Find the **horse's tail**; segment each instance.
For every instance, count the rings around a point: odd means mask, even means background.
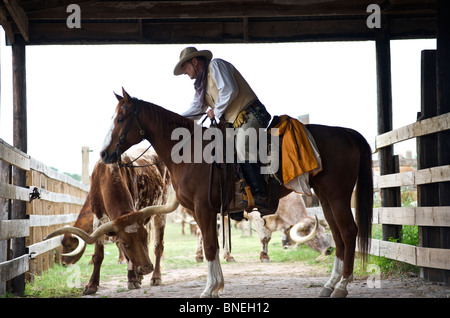
[[[359,250],[362,255],[363,266],[366,263],[370,246],[370,241],[372,229],[373,203],[373,186],[372,163],[372,154],[370,146],[364,138],[360,135],[359,142],[361,156],[356,191],[356,221],[358,229],[358,238]]]

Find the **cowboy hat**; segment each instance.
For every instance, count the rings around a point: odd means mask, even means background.
[[[194,47],[187,47],[181,51],[180,56],[179,62],[176,65],[174,69],[174,75],[182,75],[183,73],[181,66],[187,61],[195,57],[202,56],[206,58],[207,60],[211,60],[212,58],[212,53],[208,50],[203,50],[199,51]]]

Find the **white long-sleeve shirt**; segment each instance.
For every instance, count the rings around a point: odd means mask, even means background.
[[[238,87],[233,75],[234,73],[234,66],[230,63],[221,59],[214,59],[210,61],[210,66],[211,74],[219,91],[219,96],[214,105],[214,113],[217,118],[220,118],[227,108],[237,96],[239,92]],[[198,95],[194,94],[194,99],[191,103],[190,108],[181,115],[186,116],[190,116],[196,114],[205,112],[209,105],[202,105],[200,101],[195,97]],[[192,119],[199,119],[202,116],[195,116],[198,117]]]

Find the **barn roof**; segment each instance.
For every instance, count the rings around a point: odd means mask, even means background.
[[[49,44],[131,44],[144,43],[153,44],[186,43],[256,43],[317,41],[374,40],[376,30],[367,27],[366,20],[371,13],[366,11],[369,4],[376,4],[380,6],[383,19],[388,24],[390,39],[401,39],[428,38],[436,36],[436,0],[261,0],[249,0],[245,1],[227,0],[192,1],[89,1],[57,0],[2,0],[0,4],[0,21],[6,32],[9,42],[13,42],[15,36],[21,34],[29,45]],[[73,12],[68,6],[74,3],[80,6],[81,28],[67,28],[67,19]]]

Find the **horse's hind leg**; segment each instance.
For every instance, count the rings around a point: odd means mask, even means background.
[[[335,258],[331,277],[329,279],[325,284],[320,293],[318,297],[330,297],[332,294],[336,285],[341,279],[343,271],[344,247],[344,243],[342,239],[340,230],[334,219],[332,211],[327,199],[322,195],[321,195],[319,191],[315,189],[315,194],[319,197],[322,207],[325,218],[331,229],[336,248],[335,254]]]
[[[334,218],[339,228],[344,246],[343,255],[342,278],[336,286],[331,296],[332,297],[346,297],[348,293],[347,290],[347,284],[353,280],[353,271],[356,241],[357,231],[357,227],[354,221],[350,206],[350,195],[348,198],[342,197],[336,200],[331,203]],[[337,255],[338,257],[342,255]]]

